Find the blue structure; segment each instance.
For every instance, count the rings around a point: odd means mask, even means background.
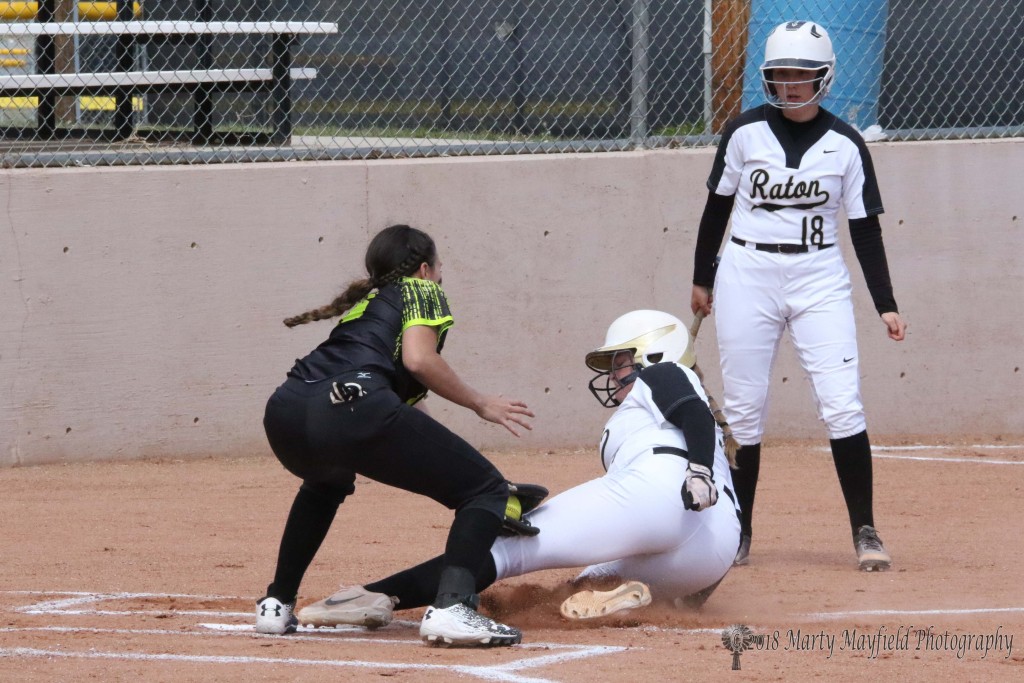
[[[835,83],[822,105],[837,116],[861,130],[878,123],[878,108],[885,43],[888,0],[752,0],[744,80],[742,107],[748,109],[764,102],[759,71],[768,34],[777,25],[790,20],[811,20],[823,26],[830,35],[837,60]]]

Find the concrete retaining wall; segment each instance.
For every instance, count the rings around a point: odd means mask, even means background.
[[[589,395],[583,354],[601,342],[607,323],[626,310],[649,307],[668,310],[687,320],[693,245],[714,149],[609,154],[165,167],[1,171],[0,185],[0,466],[94,459],[268,453],[261,424],[264,401],[293,362],[329,333],[326,321],[288,330],[281,319],[328,301],[351,279],[359,276],[368,237],[387,224],[408,221],[437,238],[456,322],[444,354],[472,385],[525,399],[537,413],[534,431],[520,441],[437,397],[429,400],[433,414],[483,448],[595,445],[607,413]],[[1014,189],[1024,175],[1024,140],[872,144],[887,211],[882,221],[898,301],[911,328],[903,344],[890,343],[875,313],[845,235],[843,246],[855,278],[864,389],[871,433],[876,440],[977,434],[1007,438],[1024,434],[1019,398],[1023,393],[1024,194]],[[827,438],[814,413],[809,388],[786,342],[775,373],[768,436]],[[712,392],[720,394],[714,326],[708,321],[697,344]]]

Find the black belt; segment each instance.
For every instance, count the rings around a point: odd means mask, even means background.
[[[783,244],[768,244],[751,242],[735,237],[731,237],[732,242],[744,247],[765,252],[785,254],[798,254],[825,249],[833,246],[833,244],[811,245]]]

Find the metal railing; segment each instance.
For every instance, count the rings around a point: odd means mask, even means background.
[[[813,19],[828,29],[837,47],[837,87],[824,105],[862,129],[868,139],[952,139],[1024,134],[1024,3],[993,0],[805,0],[801,2],[758,0],[437,0],[427,3],[404,0],[281,0],[261,9],[235,0],[145,0],[133,4],[43,0],[37,3],[0,3],[0,164],[7,167],[365,158],[604,151],[713,144],[727,119],[760,100],[756,72],[768,28],[785,19]],[[121,74],[128,72],[232,73],[235,80],[216,86],[187,84],[76,90],[48,80],[50,90],[30,89],[15,77],[46,73],[72,81],[69,74]],[[41,39],[16,27],[45,23],[113,22],[143,32],[130,42],[119,32],[77,31]],[[250,27],[248,31],[195,32],[169,37],[151,25],[170,21]],[[337,31],[286,34],[251,27],[276,22],[335,24]],[[270,57],[273,40],[290,40],[291,78],[284,79],[281,64]],[[214,135],[197,135],[197,106],[206,106]],[[40,110],[53,104],[55,130],[40,129]]]

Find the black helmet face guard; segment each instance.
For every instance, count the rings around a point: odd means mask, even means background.
[[[632,348],[610,352],[609,369],[605,371],[600,372],[591,379],[588,385],[589,390],[603,407],[617,407],[622,402],[615,397],[621,390],[635,382],[644,366],[635,362],[626,362],[616,365],[616,358],[633,360],[634,352]],[[616,377],[616,372],[620,372],[625,368],[630,368],[630,372],[622,377]]]
[[[831,82],[832,68],[827,64],[811,63],[815,66],[802,67],[761,66],[762,90],[769,104],[777,108],[786,109],[797,108],[812,104],[819,103],[826,95]],[[810,83],[813,87],[814,94],[810,100],[800,103],[790,103],[784,99],[780,91],[792,86],[805,84]],[[808,72],[807,79],[799,81],[781,81],[776,79],[775,70],[783,68],[797,69]]]

